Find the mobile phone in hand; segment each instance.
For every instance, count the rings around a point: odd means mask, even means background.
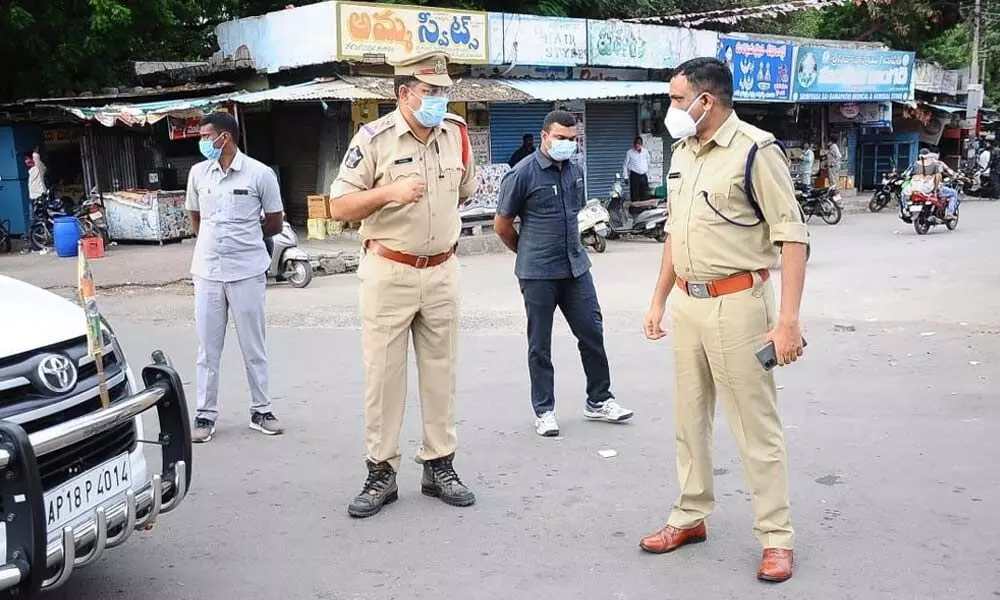
[[[770,340],[766,345],[756,352],[757,359],[765,370],[772,370],[778,363],[774,342]],[[807,346],[806,340],[802,337],[802,342],[803,348]]]

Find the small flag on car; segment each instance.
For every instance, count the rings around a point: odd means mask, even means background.
[[[102,405],[105,409],[111,406],[103,364],[103,353],[104,343],[101,328],[101,316],[98,308],[96,291],[90,266],[83,249],[83,244],[81,240],[78,250],[78,289],[80,301],[85,313],[87,326],[88,354],[94,359],[97,370],[100,397]]]

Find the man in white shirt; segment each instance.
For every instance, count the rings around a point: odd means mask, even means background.
[[[219,368],[228,322],[228,314],[232,313],[250,388],[250,427],[267,435],[277,435],[284,431],[272,412],[268,388],[268,362],[265,344],[265,285],[269,258],[263,239],[281,232],[283,209],[277,177],[271,168],[245,155],[237,149],[238,129],[236,119],[227,113],[212,113],[201,121],[199,150],[208,159],[192,167],[188,180],[186,202],[197,238],[191,269],[194,281],[196,326],[200,344],[197,362],[197,410],[192,438],[194,442],[203,443],[212,440],[218,415]],[[260,217],[262,210],[265,218],[262,232]]]
[[[801,161],[802,169],[800,175],[801,183],[807,186],[812,186],[812,172],[815,160],[815,154],[813,148],[813,144],[807,143],[804,149]]]
[[[28,181],[29,199],[34,200],[44,196],[48,193],[48,189],[45,183],[46,166],[42,161],[40,155],[37,150],[25,155],[25,163],[28,169]]]
[[[645,200],[648,194],[648,187],[649,153],[643,146],[643,141],[641,137],[636,137],[632,147],[627,151],[622,171],[623,176],[628,176],[631,202]]]

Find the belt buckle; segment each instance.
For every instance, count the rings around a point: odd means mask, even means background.
[[[427,267],[429,262],[430,257],[426,256],[418,256],[415,263],[414,267],[418,269],[423,269]]]
[[[707,283],[687,283],[687,291],[690,296],[701,299],[706,299],[712,297]]]

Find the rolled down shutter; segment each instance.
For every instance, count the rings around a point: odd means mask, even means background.
[[[544,119],[552,109],[552,103],[507,104],[490,104],[489,122],[492,162],[496,164],[505,164],[511,156],[522,144],[523,134],[530,134],[534,135],[537,146]]]
[[[290,105],[273,111],[275,162],[280,170],[280,181],[285,213],[290,223],[300,226],[306,224],[308,214],[306,197],[317,193],[318,158],[320,137],[323,119],[323,111],[317,106]]]
[[[627,174],[621,172],[626,153],[638,135],[637,103],[592,103],[588,102],[586,106],[585,123],[587,192],[589,197],[605,197],[609,194],[617,173],[621,173],[623,178],[627,178]]]

